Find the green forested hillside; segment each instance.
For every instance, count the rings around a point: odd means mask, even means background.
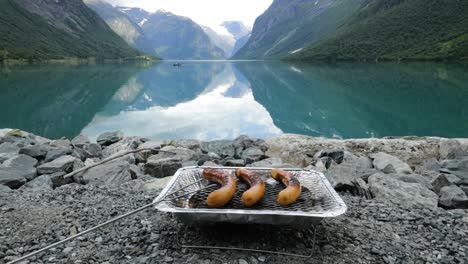
[[[453,60],[468,59],[468,1],[464,0],[368,0],[352,18],[336,32],[329,37],[295,54],[291,55],[288,59],[311,60],[420,60]]]
[[[12,59],[42,60],[72,58],[84,58],[111,59],[135,57],[143,54],[132,48],[108,27],[106,23],[80,0],[55,1],[49,0],[42,1],[26,0],[17,1],[13,0],[0,0],[0,60]]]
[[[305,46],[316,42],[334,32],[357,11],[361,4],[364,0],[275,0],[272,4],[255,22],[250,39],[234,56],[234,58],[261,59],[276,59],[281,58],[296,52]]]

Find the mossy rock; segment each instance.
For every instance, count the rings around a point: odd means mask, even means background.
[[[6,133],[6,136],[23,137],[24,137],[24,136],[23,132],[19,129],[14,129],[10,130],[10,131]]]

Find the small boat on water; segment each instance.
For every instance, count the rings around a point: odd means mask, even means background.
[[[178,63],[174,63],[173,66],[176,67],[181,67],[182,65],[183,64],[176,62]]]

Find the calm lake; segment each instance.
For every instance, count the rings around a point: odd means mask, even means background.
[[[293,64],[278,62],[182,62],[182,67],[173,67],[173,61],[149,65],[126,64],[122,65],[40,66],[4,66],[0,68],[0,128],[18,128],[50,138],[66,137],[72,138],[82,132],[93,138],[105,131],[121,130],[127,135],[134,135],[157,139],[191,138],[205,140],[234,138],[241,134],[262,138],[283,133],[291,133],[340,138],[351,138],[417,135],[421,136],[468,137],[468,66],[460,65],[419,63],[415,64]]]

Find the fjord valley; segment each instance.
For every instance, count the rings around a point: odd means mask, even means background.
[[[37,263],[260,264],[415,263],[468,264],[468,0],[0,0],[0,263]]]

